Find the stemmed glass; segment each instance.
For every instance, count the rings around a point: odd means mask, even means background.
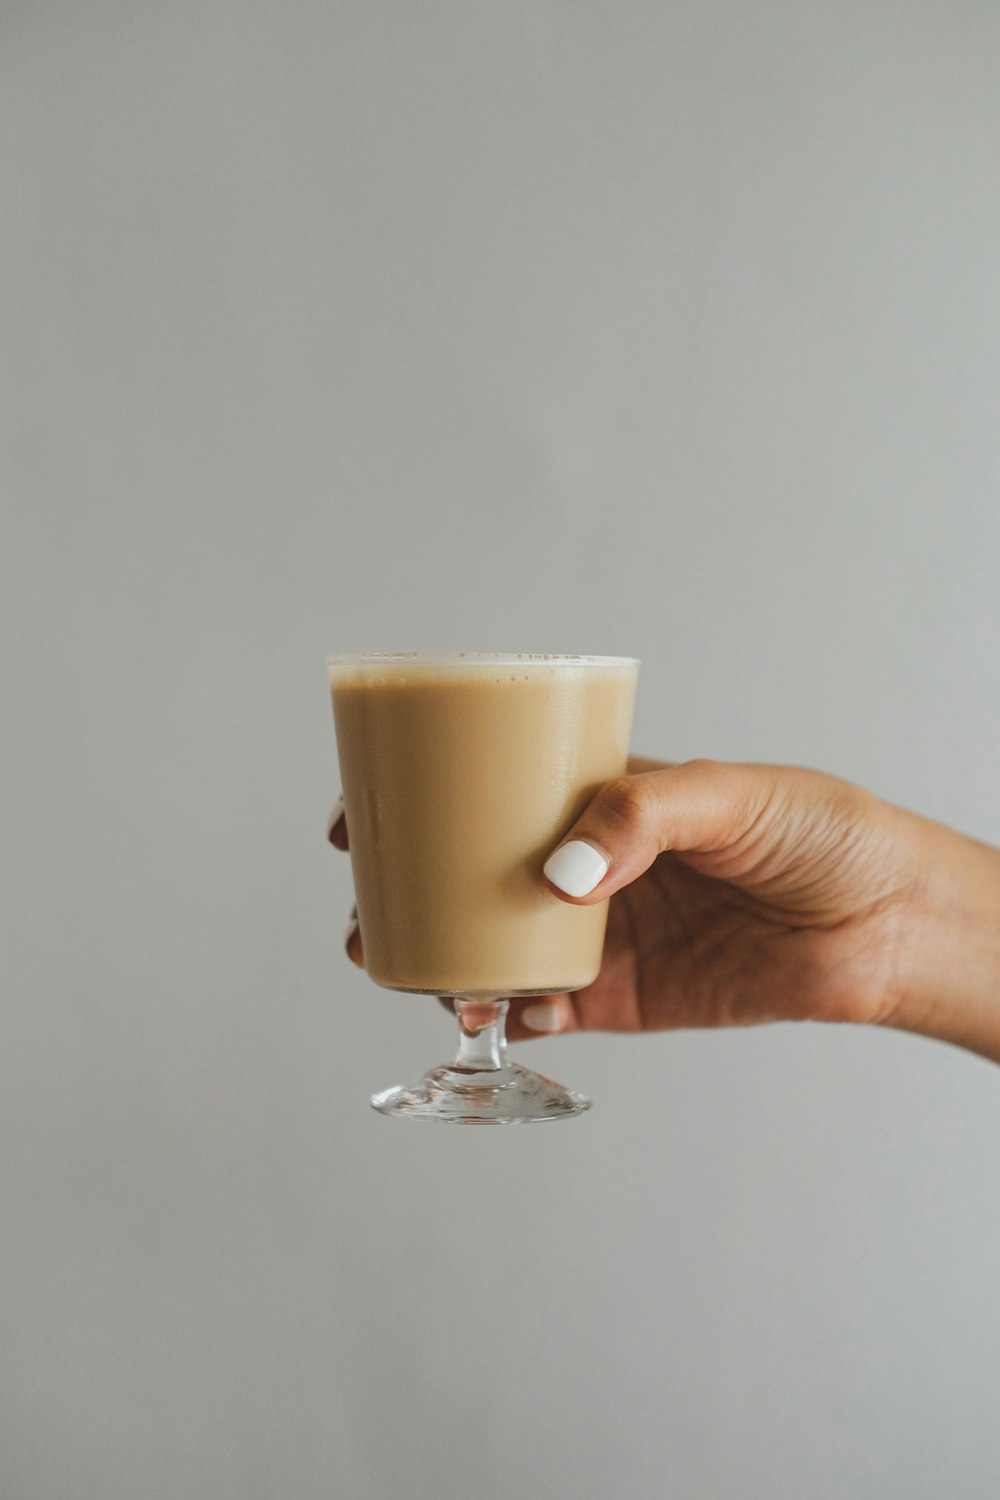
[[[459,1048],[453,1062],[434,1068],[412,1085],[392,1087],[372,1096],[373,1107],[386,1114],[463,1123],[522,1123],[569,1117],[589,1108],[588,1099],[509,1059],[504,1031],[510,1000],[577,990],[592,982],[600,966],[608,903],[579,907],[556,898],[544,880],[541,867],[597,788],[626,769],[638,664],[632,657],[414,653],[335,655],[328,664],[360,931],[369,975],[381,987],[451,999],[459,1022]]]

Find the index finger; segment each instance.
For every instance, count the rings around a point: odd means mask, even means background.
[[[344,804],[342,796],[334,806],[329,816],[327,828],[327,835],[329,842],[342,851],[346,851],[349,846]]]

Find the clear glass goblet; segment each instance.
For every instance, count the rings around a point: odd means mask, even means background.
[[[366,968],[373,981],[385,988],[452,999],[459,1023],[459,1047],[454,1062],[433,1069],[415,1083],[376,1093],[371,1102],[382,1113],[462,1123],[523,1123],[570,1117],[589,1107],[589,1100],[508,1059],[504,1028],[510,1000],[578,990],[593,981],[600,967],[608,904],[576,905],[557,899],[544,880],[541,866],[599,786],[625,771],[638,667],[633,658],[523,654],[372,653],[334,656],[328,662],[346,819]]]

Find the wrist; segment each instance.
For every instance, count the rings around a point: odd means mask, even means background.
[[[1000,850],[965,837],[941,825],[907,814],[912,839],[915,877],[902,928],[896,1005],[883,1024],[946,1041],[1000,1062]]]

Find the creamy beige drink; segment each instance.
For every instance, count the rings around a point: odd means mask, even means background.
[[[431,657],[339,658],[329,666],[334,714],[360,927],[367,971],[376,983],[391,988],[460,995],[506,995],[577,989],[592,981],[600,967],[607,906],[573,907],[551,895],[541,867],[596,789],[625,770],[636,683],[636,663],[614,659]]]

